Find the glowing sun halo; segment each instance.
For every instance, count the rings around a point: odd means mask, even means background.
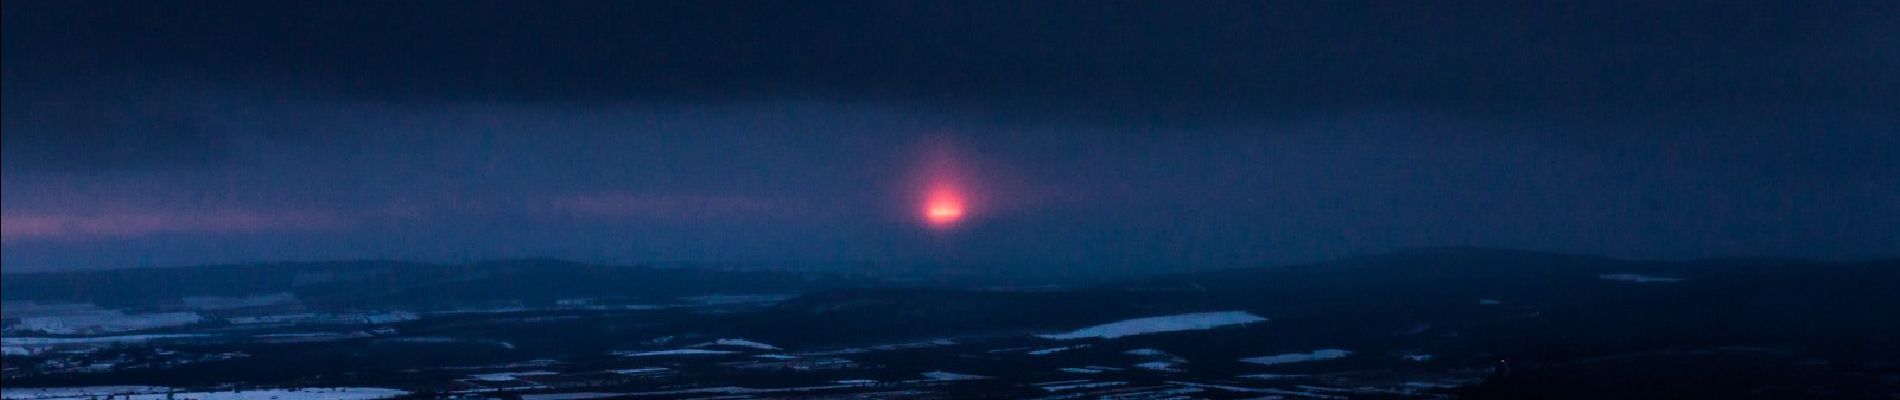
[[[960,219],[963,215],[963,209],[959,204],[931,204],[926,213],[926,220],[934,225],[945,225],[953,223]]]
[[[949,232],[960,226],[969,222],[985,210],[978,184],[966,166],[967,159],[960,157],[947,140],[938,140],[927,144],[919,161],[918,169],[913,177],[915,184],[914,211],[924,227],[940,232]]]
[[[926,223],[933,227],[941,228],[953,225],[962,219],[965,214],[965,201],[957,191],[949,188],[940,188],[931,191],[924,205],[923,214]]]

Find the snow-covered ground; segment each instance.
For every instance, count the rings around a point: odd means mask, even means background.
[[[743,339],[734,339],[722,338],[711,342],[707,342],[693,345],[689,347],[727,346],[745,347],[763,350],[783,350],[780,348],[769,344]]]
[[[81,334],[123,332],[147,329],[182,326],[200,322],[205,320],[195,312],[178,312],[135,314],[128,314],[115,310],[101,310],[75,314],[23,318],[11,328],[27,331],[35,331],[53,334]]]
[[[1636,283],[1676,283],[1685,280],[1681,278],[1646,275],[1627,273],[1617,273],[1615,274],[1602,274],[1597,277],[1604,280],[1631,282]]]
[[[429,315],[440,315],[444,316],[451,315],[484,314],[494,314],[513,313],[530,311],[534,311],[535,309],[520,305],[505,305],[501,306],[481,307],[462,307],[445,310],[430,311]]]
[[[384,324],[415,320],[421,318],[417,313],[408,311],[392,311],[388,312],[367,314],[362,317],[364,323],[375,324]]]
[[[1352,351],[1337,349],[1321,349],[1306,353],[1294,353],[1266,356],[1244,358],[1239,361],[1264,365],[1273,365],[1327,360],[1341,358],[1351,355]]]
[[[250,324],[269,324],[292,323],[315,321],[329,317],[314,313],[296,313],[294,314],[261,315],[249,316],[240,316],[225,318],[228,323],[241,325]]]
[[[1100,388],[1126,385],[1129,382],[1121,381],[1114,381],[1096,382],[1083,380],[1085,381],[1078,381],[1053,382],[1033,385],[1041,389],[1051,393],[1079,389]]]
[[[165,399],[186,400],[367,400],[392,398],[408,394],[403,390],[380,388],[313,388],[265,389],[230,391],[187,392],[182,391],[167,393],[174,389],[161,387],[118,386],[114,387],[32,388],[14,388],[0,389],[0,398],[7,400],[85,400],[111,396],[115,399],[134,400],[161,400]]]
[[[1085,344],[1081,345],[1056,347],[1039,349],[1029,351],[1025,354],[1036,356],[1042,356],[1075,349],[1091,347],[1090,345]]]
[[[90,386],[84,387],[19,388],[8,388],[0,389],[0,399],[12,400],[23,399],[52,399],[85,398],[97,396],[150,393],[163,393],[172,389],[166,387],[144,386]]]
[[[1149,348],[1143,348],[1139,349],[1135,349],[1124,351],[1122,354],[1140,356],[1158,356],[1167,355],[1169,354],[1159,349]]]
[[[1181,370],[1177,368],[1177,364],[1173,362],[1159,361],[1153,361],[1134,364],[1134,367],[1148,370],[1166,372],[1180,372]]]
[[[202,334],[156,334],[152,335],[132,335],[68,338],[28,337],[0,337],[0,345],[14,346],[80,345],[131,342],[139,342],[168,339],[196,338],[210,336]]]
[[[1277,374],[1263,373],[1261,374],[1257,374],[1239,375],[1238,377],[1243,378],[1265,380],[1281,380],[1305,377],[1308,375],[1294,374]]]
[[[627,394],[619,393],[579,392],[574,393],[559,393],[537,394],[524,394],[519,397],[523,400],[580,400],[623,397]]]
[[[694,398],[721,399],[754,398],[758,395],[766,395],[780,393],[796,393],[857,387],[858,385],[837,384],[832,385],[759,389],[761,388],[733,387],[729,386],[719,387],[702,387],[643,392],[621,392],[617,393],[585,392],[545,394],[525,394],[520,397],[525,400],[560,400],[610,398],[669,396],[673,397],[705,395],[724,395],[711,397],[699,396]]]
[[[1110,339],[1136,335],[1167,332],[1210,329],[1223,326],[1247,324],[1268,320],[1244,311],[1220,311],[1182,314],[1131,319],[1083,328],[1068,333],[1036,335],[1043,338],[1061,340],[1092,338]]]
[[[617,374],[635,376],[644,376],[668,373],[672,371],[670,368],[662,367],[645,367],[643,368],[620,369],[610,370],[609,371]]]
[[[396,310],[384,312],[336,314],[303,313],[236,316],[225,318],[228,323],[241,325],[265,324],[386,324],[420,319],[421,314],[411,311]],[[441,312],[443,313],[473,313],[482,311],[456,310]]]
[[[695,349],[675,349],[673,350],[665,350],[641,352],[615,352],[616,355],[631,357],[662,356],[682,356],[705,355],[717,355],[736,354],[736,351]]]
[[[934,371],[930,372],[925,372],[920,375],[929,380],[946,381],[966,380],[985,379],[990,379],[986,376],[972,375],[940,371]]]
[[[548,376],[559,375],[558,373],[550,371],[524,371],[520,372],[508,372],[481,374],[470,375],[470,379],[493,382],[502,382],[515,380],[519,377],[528,376]]]
[[[713,295],[682,297],[681,300],[698,305],[714,306],[719,305],[762,304],[777,303],[795,297],[791,294],[723,294],[721,295]]]

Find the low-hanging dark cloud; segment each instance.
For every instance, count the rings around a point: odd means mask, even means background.
[[[277,86],[371,99],[490,100],[527,102],[732,100],[791,96],[973,108],[1034,107],[1028,115],[1099,109],[1189,116],[1212,107],[1240,113],[1378,106],[1489,110],[1648,107],[1671,109],[1785,108],[1795,101],[1813,109],[1876,106],[1896,89],[1895,6],[1889,2],[1463,2],[1451,4],[1400,2],[1215,2],[1187,5],[1164,2],[830,2],[816,4],[750,1],[660,2],[341,2],[275,3],[78,1],[10,3],[7,14],[7,72],[27,80],[113,81],[135,73],[173,82]]]

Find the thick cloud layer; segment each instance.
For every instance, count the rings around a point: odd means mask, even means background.
[[[254,3],[9,1],[4,5],[3,111],[5,269],[22,270],[294,259],[559,257],[614,261],[902,260],[1114,268],[1153,268],[1298,261],[1415,246],[1482,245],[1666,258],[1763,255],[1832,258],[1891,256],[1900,248],[1900,206],[1900,117],[1889,110],[1900,90],[1900,7],[1893,3],[1343,3],[878,2],[802,5],[767,2],[376,2]],[[954,145],[993,204],[950,233],[921,229],[913,207],[916,171],[932,146]]]

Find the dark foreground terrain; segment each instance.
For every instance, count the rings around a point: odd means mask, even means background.
[[[165,398],[636,398],[1053,398],[1078,399],[1258,398],[1683,399],[1900,398],[1900,259],[1846,264],[1767,259],[1652,262],[1482,249],[1433,249],[1322,263],[1118,279],[1077,286],[1051,286],[968,276],[877,274],[705,267],[641,268],[530,261],[445,265],[374,262],[254,265],[9,275],[5,278],[4,386],[6,399]]]

